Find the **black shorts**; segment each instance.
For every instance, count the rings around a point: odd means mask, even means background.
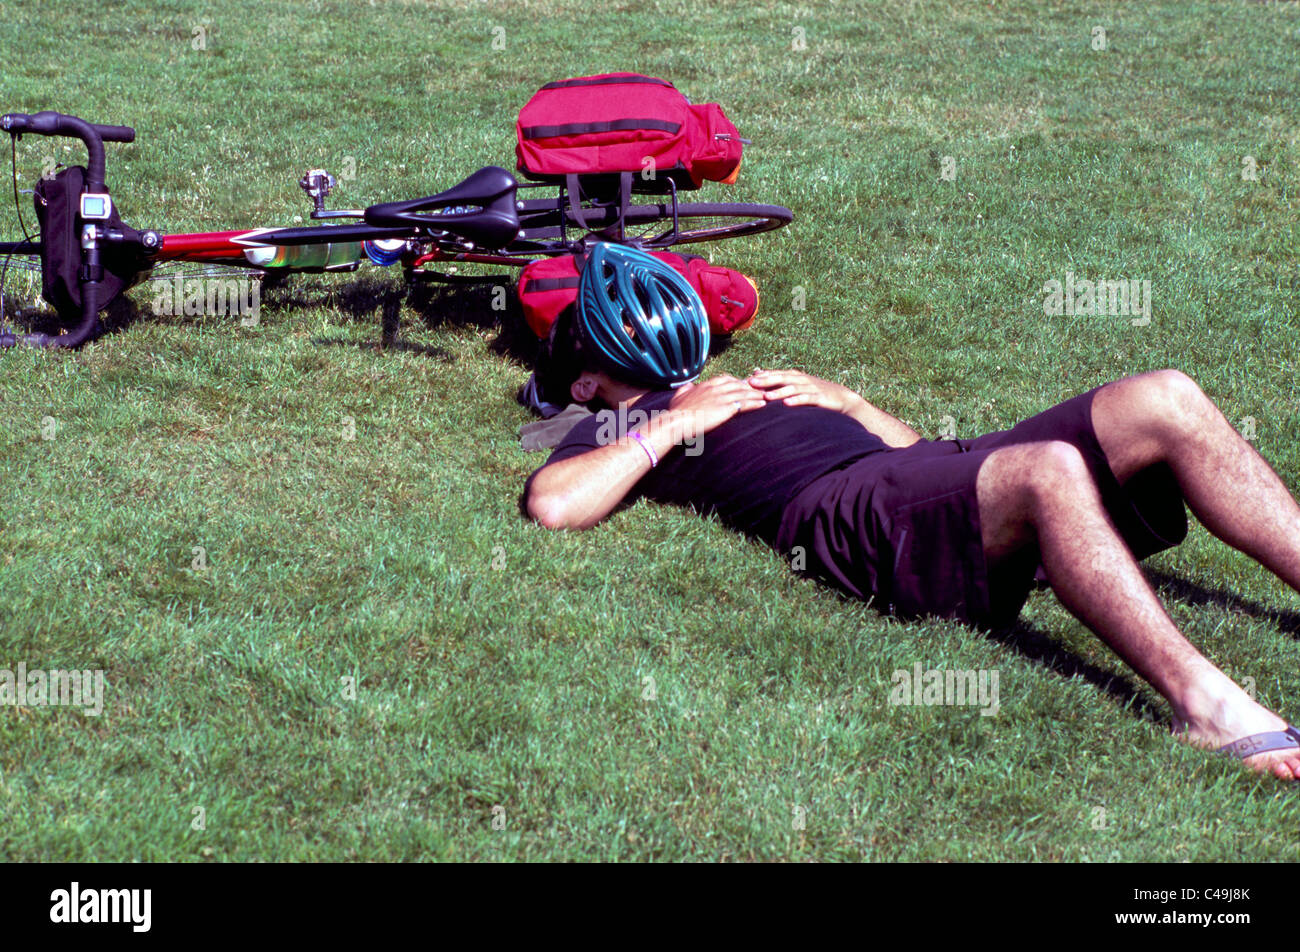
[[[979,468],[993,450],[1010,445],[1057,440],[1077,446],[1091,471],[1103,503],[1135,558],[1141,559],[1181,542],[1188,529],[1183,497],[1171,471],[1163,463],[1139,472],[1121,487],[1109,467],[1092,426],[1091,407],[1096,388],[1019,423],[1010,429],[967,440],[921,441],[909,447],[874,453],[813,481],[785,506],[776,547],[791,557],[793,566],[904,618],[929,615],[962,620],[985,628],[1008,624],[1016,618],[1040,569],[1037,552],[1031,549],[1003,564],[992,582],[983,549],[975,485]]]

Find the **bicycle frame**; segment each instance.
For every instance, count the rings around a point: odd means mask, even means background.
[[[153,230],[110,229],[81,217],[81,314],[59,314],[71,332],[59,335],[0,333],[0,348],[21,342],[50,347],[77,347],[91,336],[97,324],[97,314],[107,303],[98,292],[97,273],[102,273],[101,250],[108,244],[124,245],[138,257],[140,280],[158,264],[180,262],[244,269],[262,275],[354,271],[365,259],[382,266],[400,263],[408,278],[439,275],[425,267],[448,262],[520,267],[537,258],[580,252],[595,241],[618,241],[650,249],[668,248],[681,241],[698,241],[768,230],[789,223],[790,211],[776,206],[716,205],[679,205],[675,181],[668,180],[655,190],[668,198],[661,204],[630,205],[630,175],[611,186],[605,177],[520,183],[506,170],[488,165],[442,193],[411,201],[383,203],[352,211],[327,211],[324,202],[336,181],[325,170],[310,170],[299,183],[313,201],[312,219],[323,224],[283,228],[268,227],[165,235]],[[93,125],[75,117],[49,112],[0,116],[0,129],[16,137],[25,133],[78,138],[86,145],[89,161],[83,197],[111,209],[105,178],[104,141],[133,142],[136,133],[128,127]],[[343,260],[321,264],[295,264],[291,248],[343,245]],[[741,222],[685,234],[680,221],[692,214],[697,218],[739,218]],[[0,256],[44,255],[42,241],[0,243]],[[632,223],[668,226],[661,234],[629,237],[627,226]],[[519,199],[520,190],[556,188],[556,197]]]

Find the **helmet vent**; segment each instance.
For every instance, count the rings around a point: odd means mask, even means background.
[[[674,387],[698,377],[707,359],[710,341],[708,318],[698,294],[674,267],[636,248],[600,242],[593,247],[581,276],[575,316],[580,337],[610,374],[631,383],[653,387]]]

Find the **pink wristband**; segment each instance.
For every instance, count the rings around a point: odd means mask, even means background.
[[[659,459],[658,455],[649,441],[643,434],[638,431],[632,431],[627,435],[637,441],[649,458],[652,468],[658,465]]]

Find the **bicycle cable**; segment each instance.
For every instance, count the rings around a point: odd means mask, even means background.
[[[16,150],[17,136],[11,135],[11,163],[13,196],[16,215],[25,240],[29,243],[34,243],[32,236],[28,232],[21,211],[21,204],[17,185]],[[13,254],[4,255],[4,264],[0,271],[0,334],[4,333],[7,329],[4,291],[7,279],[7,275]]]
[[[16,159],[16,136],[11,135],[11,161],[13,194],[16,214],[26,242],[34,242],[33,238],[28,234],[21,211],[21,204],[18,197]]]

